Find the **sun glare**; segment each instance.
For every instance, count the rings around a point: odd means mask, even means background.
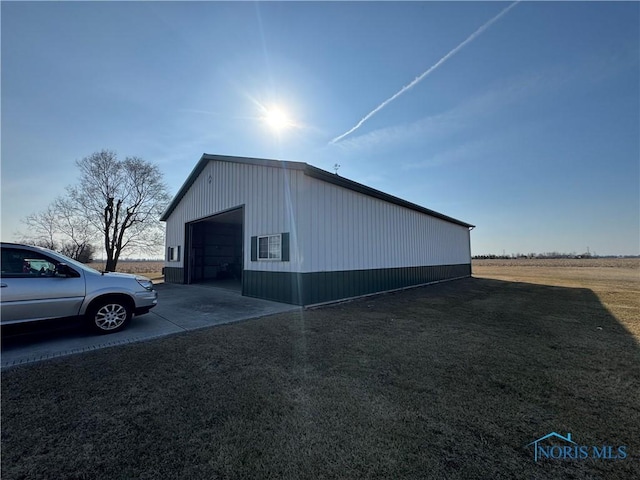
[[[281,109],[277,107],[273,107],[271,108],[267,108],[265,113],[264,120],[268,126],[272,129],[276,131],[281,131],[288,128],[293,126],[293,124],[287,113]]]

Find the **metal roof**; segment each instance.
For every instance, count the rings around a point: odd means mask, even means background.
[[[228,162],[303,171],[305,175],[369,196],[441,219],[453,223],[472,229],[475,226],[386,193],[307,164],[302,162],[281,161],[277,160],[206,154],[205,152],[160,219],[162,221],[166,221],[185,195],[191,186],[210,161]]]

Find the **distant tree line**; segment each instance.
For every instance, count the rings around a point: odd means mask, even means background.
[[[486,255],[476,255],[471,258],[475,259],[547,259],[563,259],[586,258],[601,258],[594,252],[588,252],[580,254],[572,253],[547,252],[545,253],[530,253],[526,254],[518,253],[506,255],[484,254]]]
[[[513,259],[570,259],[593,258],[640,258],[640,255],[597,255],[595,252],[591,253],[578,254],[572,253],[569,254],[553,252],[539,254],[535,253],[523,254],[519,253],[506,255],[487,254],[481,255],[476,255],[472,256],[472,259],[506,259],[504,260]]]

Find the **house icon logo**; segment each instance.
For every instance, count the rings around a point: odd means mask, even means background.
[[[545,457],[549,457],[551,455],[544,455],[548,451],[541,445],[539,446],[540,443],[553,438],[558,439],[563,442],[565,446],[572,448],[572,445],[578,446],[576,445],[578,444],[571,439],[571,433],[567,433],[567,435],[563,436],[556,432],[552,432],[548,434],[535,440],[527,445],[527,447],[534,445],[534,459],[537,463],[539,456],[539,452],[543,454]],[[561,446],[556,448],[562,448]],[[565,451],[564,449],[561,451]]]
[[[590,458],[604,460],[625,460],[629,455],[626,445],[622,445],[614,446],[605,444],[599,445],[580,445],[572,439],[571,433],[568,433],[564,436],[554,431],[543,436],[526,445],[526,447],[534,446],[534,460],[537,462],[542,459],[557,460],[582,460]]]

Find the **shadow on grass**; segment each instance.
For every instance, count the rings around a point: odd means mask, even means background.
[[[12,369],[2,374],[2,444],[3,478],[592,478],[638,478],[640,474],[640,368],[638,343],[590,290],[471,278],[319,309],[290,313]],[[629,457],[623,460],[546,460],[535,462],[530,442],[552,431],[571,435],[580,445],[626,445]]]

